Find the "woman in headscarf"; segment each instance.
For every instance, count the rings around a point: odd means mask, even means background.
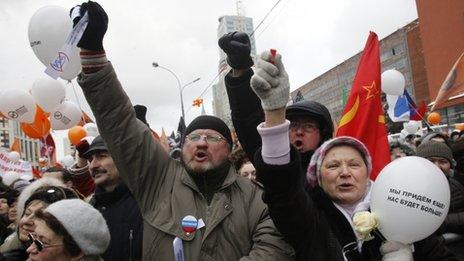
[[[285,118],[285,103],[280,102],[288,97],[288,79],[282,64],[280,55],[274,56],[268,52],[262,54],[256,64],[256,73],[251,82],[252,87],[265,105],[265,122],[257,127],[262,139],[262,149],[254,156],[258,179],[264,186],[265,193],[263,199],[268,204],[271,217],[279,230],[296,250],[298,260],[413,260],[457,260],[433,235],[411,246],[396,242],[384,242],[375,234],[370,237],[356,233],[353,218],[356,213],[370,210],[370,192],[373,184],[369,178],[372,166],[370,155],[364,144],[352,137],[340,137],[327,141],[319,147],[313,155],[307,170],[301,169],[300,159],[295,149],[289,145],[288,134],[290,123]]]

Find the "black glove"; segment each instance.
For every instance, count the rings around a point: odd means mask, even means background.
[[[88,24],[77,46],[84,49],[95,51],[104,51],[102,42],[108,26],[108,17],[106,13],[102,7],[98,3],[91,1],[89,1],[80,5],[80,10],[78,16],[74,18],[73,23],[73,27],[77,24],[86,11],[88,12],[89,20]],[[69,14],[71,14],[74,8],[72,8]]]
[[[143,105],[135,105],[134,107],[133,105],[136,114],[136,118],[143,122],[145,125],[149,126],[149,125],[146,120],[147,107]]]
[[[250,56],[251,48],[250,40],[247,34],[242,32],[234,32],[223,35],[219,40],[218,43],[220,47],[227,55],[227,62],[232,68],[237,69],[248,69],[253,65],[253,61]]]

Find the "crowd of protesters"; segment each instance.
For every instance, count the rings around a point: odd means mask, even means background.
[[[176,141],[167,146],[154,138],[145,118],[146,108],[142,106],[133,107],[104,51],[103,40],[108,24],[108,16],[99,4],[89,1],[70,11],[75,25],[86,11],[89,16],[89,23],[78,45],[81,49],[82,70],[78,81],[93,112],[101,135],[89,142],[85,138],[77,145],[74,165],[68,168],[54,166],[43,171],[40,179],[0,182],[0,260],[268,260],[464,260],[464,133],[458,130],[450,133],[432,132],[390,141],[391,160],[413,155],[425,158],[437,166],[448,181],[451,193],[449,213],[440,228],[427,238],[409,245],[385,240],[376,235],[369,241],[361,241],[351,222],[356,213],[371,209],[370,192],[374,183],[369,179],[373,160],[363,142],[351,137],[333,137],[334,127],[328,108],[315,101],[301,101],[288,105],[289,81],[280,53],[274,56],[267,50],[254,60],[250,57],[251,42],[245,33],[235,32],[222,36],[218,44],[227,56],[227,62],[231,68],[225,78],[232,119],[238,140],[234,140],[227,125],[217,117],[205,115],[195,118]]]

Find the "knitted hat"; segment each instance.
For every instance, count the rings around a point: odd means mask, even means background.
[[[312,187],[314,187],[320,183],[321,169],[321,165],[328,151],[335,146],[344,145],[350,146],[354,148],[359,151],[367,167],[368,174],[370,174],[372,167],[372,160],[368,150],[364,144],[360,141],[352,137],[346,136],[342,136],[329,140],[325,142],[314,152],[307,170],[306,176],[308,184]]]
[[[197,129],[210,129],[216,131],[222,135],[227,141],[231,147],[232,149],[232,142],[233,144],[231,133],[229,128],[228,127],[220,118],[208,115],[202,115],[197,117],[187,126],[182,141],[184,142],[187,135],[191,133],[193,131]]]
[[[427,141],[429,142],[421,143],[421,145],[417,147],[416,151],[416,155],[420,157],[426,158],[433,157],[439,157],[447,159],[453,167],[454,162],[453,155],[451,148],[446,145],[445,143],[432,141]]]
[[[107,145],[106,144],[102,137],[99,135],[94,139],[90,145],[88,150],[83,153],[82,156],[83,158],[88,159],[94,154],[97,152],[102,151],[108,151]]]
[[[68,233],[74,240],[85,255],[98,255],[104,253],[110,242],[110,235],[108,227],[105,220],[100,212],[84,201],[77,199],[65,199],[52,204],[45,209],[45,212],[47,212],[54,216],[61,223]]]

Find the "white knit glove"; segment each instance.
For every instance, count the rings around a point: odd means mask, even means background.
[[[412,251],[410,246],[399,242],[390,241],[386,241],[388,242],[383,243],[380,248],[380,251],[382,255],[382,260],[385,261],[414,261]]]
[[[273,65],[270,61],[272,57],[270,51],[265,51],[255,60],[255,72],[251,80],[251,86],[253,90],[261,100],[262,108],[265,110],[273,110],[285,107],[289,99],[289,79],[281,60],[281,54],[276,54]]]

